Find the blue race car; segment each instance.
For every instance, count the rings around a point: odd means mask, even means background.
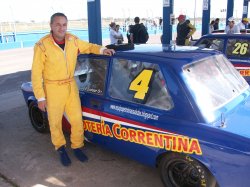
[[[250,34],[234,34],[230,35],[223,33],[219,33],[217,34],[210,34],[202,36],[194,45],[195,46],[203,47],[218,50],[225,54],[227,57],[233,64],[240,73],[247,81],[250,85]]]
[[[75,75],[75,79],[78,85],[81,100],[85,137],[90,141],[145,164],[159,168],[161,178],[166,187],[248,187],[250,183],[249,171],[250,162],[250,88],[245,80],[224,55],[217,51],[205,49],[201,50],[197,47],[187,47],[152,45],[137,45],[134,50],[119,51],[113,56],[79,55]],[[29,113],[32,124],[38,132],[47,132],[49,127],[46,115],[38,109],[36,100],[33,95],[31,83],[24,83],[22,87],[23,95],[29,109]],[[71,129],[65,117],[63,125],[66,131]]]

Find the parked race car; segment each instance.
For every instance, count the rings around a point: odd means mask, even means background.
[[[223,29],[219,29],[221,30],[215,30],[211,32],[213,33],[225,33],[225,30]],[[250,29],[242,29],[241,28],[240,33],[244,33],[242,34],[246,33],[250,33]]]
[[[140,162],[159,169],[161,178],[166,187],[233,187],[237,186],[248,187],[250,183],[249,171],[250,165],[250,130],[249,126],[250,116],[250,90],[249,85],[223,54],[215,50],[201,49],[197,47],[188,47],[153,45],[137,45],[134,50],[117,51],[114,56],[79,55],[75,75],[75,80],[78,85],[81,100],[85,137],[90,141]],[[29,115],[33,126],[39,132],[48,132],[49,126],[46,115],[39,110],[32,89],[31,83],[24,83],[21,87],[25,100],[29,109]],[[70,126],[65,117],[63,123],[64,129],[70,131]]]
[[[247,81],[250,85],[250,34],[232,34],[230,35],[223,33],[219,34],[210,34],[202,36],[194,45],[195,46],[203,47],[218,50],[224,53],[227,57],[233,64],[240,73]]]

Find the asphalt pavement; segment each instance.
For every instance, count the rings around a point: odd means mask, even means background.
[[[84,163],[79,162],[74,156],[68,145],[67,150],[72,161],[72,165],[68,167],[64,167],[60,164],[58,156],[51,143],[50,134],[40,134],[34,130],[29,120],[27,107],[23,99],[20,87],[23,82],[30,81],[30,71],[33,53],[32,47],[23,49],[17,49],[5,51],[0,51],[0,144],[0,187],[63,187],[67,186],[74,187],[150,187],[163,187],[157,169],[146,166],[93,144],[86,142],[84,150],[86,154],[89,158],[88,162]],[[69,143],[69,135],[66,133],[66,139]]]

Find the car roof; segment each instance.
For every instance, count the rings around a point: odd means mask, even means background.
[[[116,53],[113,57],[131,59],[131,60],[135,59],[141,60],[150,61],[167,64],[172,66],[181,67],[186,64],[217,54],[221,53],[220,52],[213,50],[204,48],[204,49],[194,46],[174,46],[158,44],[142,44],[138,45],[135,45],[134,48],[135,49],[123,51],[116,51]]]
[[[246,38],[250,39],[250,34],[246,33],[243,34],[239,33],[234,34],[218,33],[211,33],[213,34],[208,34],[201,37],[199,40],[203,38]]]

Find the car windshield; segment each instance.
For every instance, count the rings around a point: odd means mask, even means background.
[[[248,84],[244,79],[228,60],[222,55],[216,55],[211,57],[203,59],[187,65],[183,67],[184,79],[188,86],[198,106],[203,114],[207,114],[221,107],[236,97],[248,88]]]

